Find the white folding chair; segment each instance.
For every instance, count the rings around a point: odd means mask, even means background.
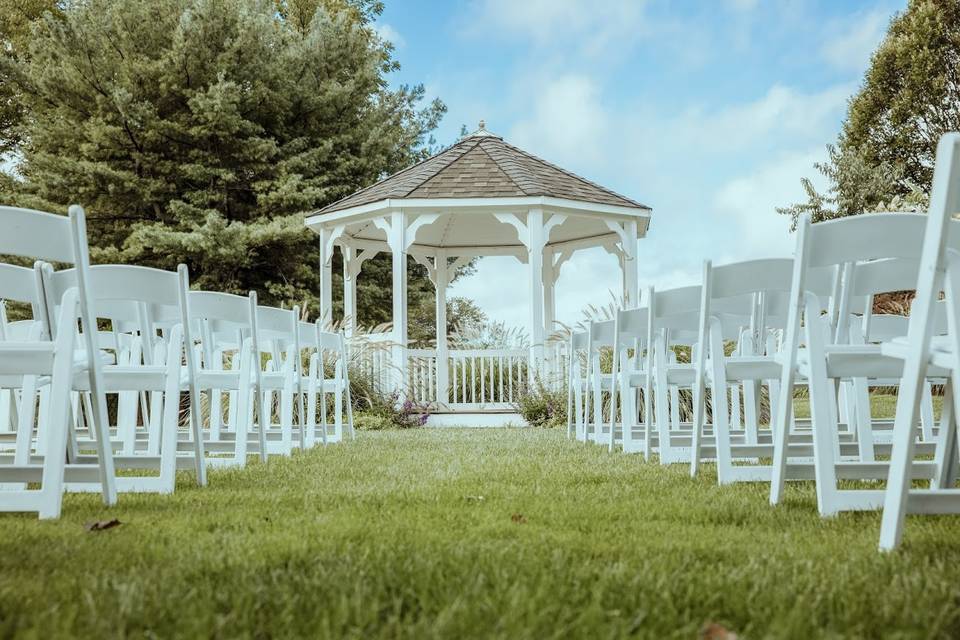
[[[297,396],[299,368],[298,329],[299,307],[288,310],[259,306],[255,309],[257,328],[254,346],[261,354],[267,354],[269,358],[261,369],[260,379],[264,426],[266,432],[268,453],[290,455],[293,448],[294,404]],[[277,406],[278,423],[275,427],[272,420],[275,394],[279,396]]]
[[[919,259],[920,266],[906,340],[886,343],[881,347],[884,353],[903,362],[894,426],[892,451],[886,490],[883,497],[883,512],[879,546],[881,550],[892,550],[901,543],[905,513],[960,513],[960,490],[955,488],[958,464],[957,441],[957,418],[960,407],[957,386],[960,382],[960,251],[954,216],[960,211],[960,134],[952,133],[942,137],[938,144],[931,196]],[[949,372],[934,462],[934,468],[929,489],[911,489],[916,443],[915,428],[924,387],[931,365]],[[948,319],[947,335],[941,340],[934,340],[936,305],[941,291],[945,293]]]
[[[355,433],[352,409],[352,400],[349,379],[348,354],[344,335],[323,330],[318,320],[315,324],[318,360],[317,375],[318,400],[321,407],[321,437],[323,444],[341,442],[344,434],[344,413],[347,420],[346,426],[351,439],[355,438]],[[327,403],[325,394],[333,394],[333,404],[334,416],[332,433],[330,433],[326,415]],[[328,368],[332,377],[327,377]]]
[[[209,454],[206,463],[215,466],[245,466],[250,448],[250,427],[254,420],[255,405],[262,400],[259,381],[259,363],[254,364],[254,344],[256,299],[254,294],[244,297],[225,293],[189,290],[187,282],[181,280],[181,294],[186,315],[183,324],[190,325],[193,335],[200,335],[200,345],[185,350],[191,392],[191,419],[198,426],[204,425],[200,399],[205,391],[211,396],[208,430],[203,433],[204,447]],[[253,449],[265,462],[267,454],[265,431],[259,427]],[[223,408],[219,400],[224,393],[229,399],[227,424],[223,423],[221,412]],[[225,367],[226,354],[232,354],[230,368]]]
[[[784,313],[779,308],[782,294],[791,290],[793,259],[761,259],[714,267],[709,261],[705,261],[698,343],[702,346],[695,356],[696,379],[694,389],[694,427],[690,475],[696,475],[700,462],[711,457],[710,452],[701,449],[704,443],[705,390],[709,388],[713,410],[713,456],[716,460],[719,484],[770,480],[772,468],[757,463],[759,459],[771,456],[774,451],[769,434],[758,431],[762,384],[770,390],[771,414],[774,409],[775,391],[782,372],[776,353],[776,333],[781,330]],[[735,434],[739,416],[740,389],[743,389],[744,419],[742,432]],[[725,352],[725,341],[738,340],[737,348],[728,356]],[[825,284],[821,277],[815,287],[819,292],[825,287],[832,290],[832,277]]]
[[[0,253],[71,264],[77,267],[77,286],[63,293],[59,313],[51,319],[51,310],[45,306],[40,312],[45,318],[46,339],[37,341],[0,341],[0,385],[7,389],[21,387],[25,376],[50,376],[49,406],[46,412],[46,421],[38,426],[38,452],[25,463],[0,464],[0,483],[40,482],[40,489],[22,489],[0,492],[0,511],[37,511],[41,518],[54,518],[60,515],[64,480],[99,481],[104,501],[109,506],[116,502],[116,486],[106,406],[101,394],[95,392],[90,415],[96,434],[97,461],[94,465],[66,464],[66,456],[76,453],[68,450],[68,431],[71,420],[70,393],[75,372],[85,371],[94,392],[103,387],[100,356],[96,343],[97,330],[88,295],[89,264],[84,211],[74,204],[66,217],[27,209],[0,207]],[[34,299],[41,302],[45,297],[42,290],[35,290]],[[83,332],[77,335],[77,319]],[[75,349],[81,339],[84,348]]]
[[[102,365],[102,384],[99,389],[100,394],[117,394],[117,415],[116,438],[120,455],[114,455],[115,467],[130,471],[159,472],[159,476],[128,473],[117,478],[118,491],[173,493],[177,468],[193,468],[200,487],[206,484],[203,444],[198,428],[194,430],[193,449],[178,456],[178,426],[181,390],[188,390],[182,364],[184,345],[184,325],[179,321],[167,327],[164,336],[157,336],[155,318],[169,316],[181,316],[179,289],[181,279],[188,279],[186,265],[181,265],[179,273],[132,265],[98,265],[90,267],[87,283],[94,318],[110,322],[113,331],[99,334],[107,340],[99,345],[102,351],[114,352],[114,363]],[[48,264],[43,272],[44,290],[52,309],[64,292],[77,284],[77,269],[71,269],[54,272]],[[86,378],[80,376],[74,386],[75,392],[92,393]],[[138,407],[143,404],[142,433],[138,434]],[[68,490],[91,490],[91,485],[69,484]],[[79,440],[77,445],[81,450],[89,447],[90,443]],[[141,402],[141,394],[150,394],[150,403]],[[192,343],[192,336],[188,333],[186,343]],[[86,461],[88,457],[80,455],[78,461]]]
[[[848,276],[857,264],[873,260],[894,258],[915,260],[919,255],[925,218],[918,214],[895,213],[863,215],[811,225],[808,219],[801,221],[798,234],[794,276],[783,351],[780,399],[774,432],[774,464],[770,498],[772,505],[780,502],[787,476],[803,478],[806,470],[812,470],[816,485],[819,512],[825,516],[848,510],[866,510],[879,508],[884,491],[876,489],[841,489],[838,484],[840,479],[880,480],[887,475],[887,462],[862,459],[860,446],[845,452],[840,437],[838,393],[842,379],[899,377],[903,362],[883,354],[879,345],[851,344],[845,332],[847,325],[847,301],[842,293],[838,295],[837,322],[828,326],[821,317],[822,304],[808,288],[806,280],[811,270],[835,268]],[[796,375],[807,377],[810,399],[813,453],[813,464],[803,461],[788,462],[787,437]],[[934,470],[930,463],[916,462],[910,471],[916,479],[929,479]],[[804,321],[803,337],[805,348],[800,347],[800,318]]]

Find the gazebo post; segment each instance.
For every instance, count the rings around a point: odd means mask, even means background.
[[[406,357],[407,339],[407,246],[406,238],[407,226],[406,214],[401,210],[394,210],[390,216],[390,228],[388,240],[392,253],[392,289],[393,293],[392,310],[393,334],[392,338],[391,361],[394,378],[394,389],[403,401],[405,393],[404,389],[407,373],[407,361]]]
[[[331,231],[322,227],[319,231],[319,252],[320,274],[320,294],[319,305],[320,309],[319,318],[321,325],[326,326],[332,323],[332,255]]]
[[[629,220],[624,224],[627,238],[623,243],[623,269],[624,301],[625,309],[636,308],[640,303],[639,280],[639,262],[637,258],[638,244],[637,236],[638,228],[636,220]]]
[[[357,309],[356,288],[357,262],[354,248],[349,245],[341,245],[343,268],[344,328],[348,337],[353,337],[357,324]]]
[[[450,269],[448,265],[448,256],[446,250],[438,250],[435,257],[435,263],[436,319],[436,379],[437,399],[439,403],[444,404],[449,403],[449,374],[448,351],[447,318],[447,300],[446,296],[450,277]]]
[[[544,311],[545,340],[552,333],[556,317],[556,302],[555,287],[557,276],[557,269],[555,265],[555,251],[549,248],[544,251],[543,262]],[[547,349],[545,362],[548,368],[548,374],[555,374],[555,352],[551,349]]]
[[[544,256],[544,235],[543,212],[541,208],[533,208],[528,211],[526,226],[528,238],[527,242],[531,308],[530,329],[531,344],[528,371],[529,383],[534,382],[540,370],[540,364],[543,360],[544,346],[544,288],[543,284]]]

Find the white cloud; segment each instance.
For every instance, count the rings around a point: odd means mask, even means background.
[[[634,41],[644,30],[645,18],[644,14],[645,2],[638,0],[480,0],[474,4],[465,32],[485,39],[498,35],[530,41],[541,48],[546,46],[572,50],[598,57],[610,52],[613,47],[622,48],[625,43]]]
[[[598,88],[590,78],[582,75],[569,74],[558,77],[537,92],[537,99],[531,106],[529,116],[519,121],[513,128],[509,137],[517,146],[535,148],[549,159],[560,164],[576,160],[577,164],[602,162],[604,154],[603,144],[607,141],[609,116],[599,101]]]
[[[381,39],[392,43],[396,49],[400,49],[404,47],[406,42],[402,35],[393,27],[387,23],[379,23],[374,25],[374,30]]]
[[[819,189],[823,189],[822,178],[812,168],[814,163],[825,160],[826,154],[822,147],[804,152],[787,153],[750,173],[730,180],[720,188],[714,197],[715,214],[720,217],[721,223],[731,226],[736,241],[730,243],[722,255],[723,262],[765,257],[789,256],[793,250],[795,240],[789,233],[789,217],[775,213],[777,207],[804,200],[805,195],[799,179],[804,176],[809,177]]]
[[[757,147],[782,146],[795,139],[808,140],[827,130],[835,130],[838,117],[842,114],[853,85],[844,83],[818,92],[804,93],[787,86],[775,84],[756,100],[729,105],[716,111],[709,111],[700,106],[689,108],[674,118],[669,118],[666,130],[672,139],[703,151],[729,153]],[[656,126],[664,131],[662,122]],[[828,137],[818,139],[826,141]]]
[[[519,120],[506,136],[508,141],[654,207],[651,231],[639,244],[640,287],[652,285],[660,289],[697,283],[704,258],[722,263],[751,258],[791,254],[794,238],[788,231],[789,220],[774,210],[803,198],[800,177],[818,178],[812,165],[824,157],[824,144],[836,135],[851,85],[837,85],[811,93],[776,84],[756,98],[714,109],[694,105],[675,114],[633,105],[615,106],[604,100],[604,87],[586,75],[565,74],[541,85],[529,85],[528,117]],[[529,320],[526,266],[506,257],[483,259],[475,275],[455,284],[451,293],[472,298],[494,319],[525,328]],[[601,249],[580,251],[563,268],[557,289],[558,319],[569,324],[579,321],[586,305],[605,306],[621,289],[618,262]],[[490,282],[512,283],[509,296]]]
[[[825,30],[826,40],[821,49],[821,54],[826,61],[840,70],[860,73],[866,69],[871,55],[880,43],[885,35],[889,17],[886,11],[876,10],[865,14],[856,14],[843,21],[832,24]]]
[[[758,4],[758,0],[727,0],[727,5],[731,8],[736,11],[746,12],[751,11],[756,8]]]

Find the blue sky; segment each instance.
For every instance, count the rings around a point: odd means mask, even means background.
[[[802,199],[800,176],[817,177],[811,165],[825,157],[825,145],[835,139],[846,108],[893,13],[903,9],[906,0],[869,2],[854,0],[484,0],[388,0],[377,30],[394,44],[403,69],[392,77],[394,83],[423,83],[431,97],[440,97],[450,108],[435,137],[444,146],[456,140],[462,123],[472,130],[479,120],[511,142],[654,208],[650,234],[639,243],[641,286],[669,287],[695,282],[706,257],[718,262],[789,254],[793,242],[784,219],[773,208]],[[577,253],[563,268],[558,285],[558,317],[565,322],[578,320],[586,304],[607,304],[620,285],[616,260],[599,249]],[[485,258],[476,275],[455,283],[450,293],[475,299],[492,319],[523,327],[527,322],[526,290],[507,297],[493,282],[522,282],[523,266],[511,258]]]

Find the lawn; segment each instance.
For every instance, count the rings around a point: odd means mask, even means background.
[[[423,430],[361,434],[357,440],[238,471],[211,471],[209,489],[197,489],[184,475],[174,496],[121,496],[121,505],[108,511],[91,495],[67,495],[63,519],[49,523],[18,515],[0,515],[0,634],[4,636],[170,637],[537,638],[628,636],[694,638],[705,623],[718,623],[744,637],[957,637],[960,633],[960,517],[910,519],[903,550],[886,556],[876,552],[879,514],[846,514],[828,521],[817,517],[812,485],[793,485],[784,507],[768,507],[766,486],[717,487],[710,468],[702,479],[690,480],[683,466],[668,468],[568,440],[559,430],[500,430]],[[116,516],[123,524],[102,532],[86,532],[85,522]]]

